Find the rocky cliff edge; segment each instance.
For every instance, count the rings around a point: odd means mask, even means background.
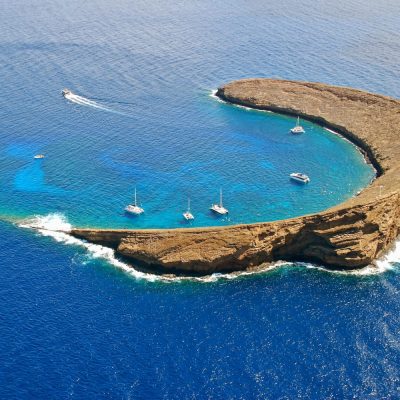
[[[400,101],[395,99],[354,89],[317,83],[264,79],[247,79],[232,82],[218,89],[217,95],[225,101],[254,108],[300,116],[334,130],[351,140],[361,148],[377,170],[377,179],[357,196],[339,205],[320,213],[280,221],[213,228],[135,230],[89,229],[73,229],[72,235],[93,242],[113,247],[118,254],[132,260],[136,266],[163,273],[178,272],[189,274],[207,274],[220,271],[229,271],[249,269],[265,263],[281,260],[314,262],[336,269],[352,269],[361,268],[371,263],[393,243],[399,232],[400,202],[399,196],[400,182],[400,141],[398,137],[400,129]]]

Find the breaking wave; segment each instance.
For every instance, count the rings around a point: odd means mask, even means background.
[[[233,279],[240,276],[253,275],[256,271],[245,271],[226,274],[218,273],[202,277],[185,277],[170,275],[160,275],[148,273],[136,270],[133,266],[123,262],[116,257],[113,249],[101,245],[95,244],[76,238],[69,234],[72,228],[72,226],[63,214],[55,213],[44,216],[38,215],[18,222],[17,225],[23,228],[32,229],[44,236],[52,237],[56,241],[68,245],[73,245],[81,247],[87,250],[92,259],[101,259],[106,261],[113,266],[123,270],[130,275],[137,279],[143,279],[152,282],[158,281],[171,282],[189,281],[208,282],[215,282],[220,279]],[[257,269],[257,273],[268,271],[282,265],[288,264],[283,262],[267,266]]]
[[[21,227],[35,230],[42,235],[51,237],[56,241],[68,245],[73,245],[85,248],[93,259],[102,259],[114,266],[124,270],[136,278],[141,279],[145,279],[151,281],[160,280],[159,276],[138,271],[131,266],[123,262],[116,258],[114,250],[101,245],[93,244],[77,238],[73,237],[70,233],[72,226],[63,214],[56,213],[43,216],[39,215],[22,220],[17,225]]]
[[[225,103],[225,101],[224,101],[216,95],[217,91],[217,89],[212,89],[209,95],[209,96],[218,101],[218,102]]]
[[[327,273],[346,275],[356,275],[361,276],[381,274],[389,270],[393,269],[393,264],[400,261],[400,241],[397,241],[391,251],[371,265],[359,270],[347,271],[333,271],[317,265],[306,263],[295,263],[283,261],[276,262],[272,264],[268,264],[252,270],[227,273],[215,273],[210,275],[199,277],[188,277],[176,276],[172,274],[166,275],[160,275],[143,272],[136,269],[133,266],[122,261],[117,258],[113,249],[101,245],[95,244],[73,237],[70,233],[72,226],[64,215],[59,213],[54,213],[43,216],[39,215],[19,221],[17,224],[20,227],[34,230],[44,236],[52,237],[57,242],[67,245],[74,245],[85,249],[91,259],[101,259],[118,268],[135,278],[152,282],[160,281],[167,282],[173,282],[194,281],[206,283],[215,282],[222,279],[226,280],[230,280],[246,276],[265,273],[283,267],[300,267],[312,269],[317,269]]]
[[[382,257],[375,261],[375,267],[378,271],[383,272],[394,269],[394,264],[399,263],[400,263],[400,239],[397,239],[391,249],[385,253]]]
[[[268,113],[272,113],[272,112],[268,110],[264,110],[253,108],[238,104],[235,104],[229,103],[229,105],[232,105],[236,107],[250,111],[261,112]],[[217,89],[213,89],[209,94],[210,97],[221,103],[228,104],[226,101],[220,98],[216,95],[217,91]]]

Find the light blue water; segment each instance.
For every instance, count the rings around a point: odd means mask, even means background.
[[[59,213],[74,225],[124,227],[178,227],[189,195],[196,218],[195,226],[273,220],[324,209],[353,195],[371,180],[373,172],[353,146],[319,127],[303,121],[307,134],[294,137],[287,132],[295,122],[293,118],[242,109],[218,102],[210,96],[211,90],[232,79],[259,76],[317,81],[351,86],[398,97],[400,4],[395,0],[383,2],[290,0],[263,2],[134,2],[124,1],[68,2],[41,0],[34,3],[22,1],[1,4],[0,66],[0,215],[26,217]],[[291,265],[246,278],[228,279],[213,277],[208,284],[190,281],[152,281],[154,277],[128,272],[103,249],[87,248],[65,236],[46,237],[1,223],[0,263],[0,398],[32,398],[239,399],[399,398],[399,295],[398,264],[385,263],[386,273],[367,276],[343,276]],[[125,217],[122,209],[130,201],[135,184],[146,214],[137,219]],[[225,204],[230,210],[229,219],[216,219],[207,212],[211,202],[218,200],[219,187],[223,187]],[[305,187],[288,181],[289,173],[297,170],[309,174],[312,182]],[[62,98],[60,92],[65,86],[84,98],[73,103]],[[32,160],[37,152],[47,155],[44,160]],[[59,225],[60,217],[43,219]]]
[[[219,102],[210,96],[211,90],[233,77],[238,78],[253,74],[251,68],[244,74],[236,71],[225,58],[231,52],[219,56],[212,42],[195,57],[197,32],[186,18],[178,13],[176,25],[165,22],[157,31],[158,23],[151,11],[143,4],[132,9],[120,24],[121,14],[109,15],[109,7],[75,11],[64,5],[63,15],[71,15],[71,21],[58,22],[56,18],[44,18],[38,9],[41,29],[35,34],[35,27],[20,19],[3,41],[2,56],[6,66],[2,79],[3,116],[1,120],[0,163],[2,173],[0,200],[4,213],[26,216],[60,211],[75,225],[111,227],[185,227],[182,216],[189,196],[196,219],[192,226],[203,226],[275,220],[323,210],[354,195],[372,180],[373,172],[353,145],[319,127],[303,121],[307,134],[293,137],[289,132],[296,119],[269,113],[246,110]],[[138,218],[129,218],[124,212],[125,206],[131,201],[135,185],[145,214]],[[209,210],[210,205],[219,200],[219,188],[224,190],[225,205],[230,211],[229,218],[216,218]],[[311,176],[311,184],[305,187],[289,181],[289,174],[299,171]],[[79,24],[79,29],[73,29],[74,19],[94,11],[93,23]],[[67,101],[59,92],[66,86],[79,96]],[[255,42],[249,62],[258,56],[263,44]],[[32,159],[36,153],[44,153],[47,157],[40,161]],[[205,21],[199,31],[209,30]],[[238,34],[244,34],[246,27],[240,26]],[[21,35],[32,34],[27,42]],[[162,32],[171,39],[163,41]],[[257,75],[266,75],[261,67]],[[220,73],[213,72],[218,64]],[[221,39],[228,40],[221,31]]]

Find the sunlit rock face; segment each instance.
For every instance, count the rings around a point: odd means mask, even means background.
[[[336,269],[350,269],[361,268],[373,262],[395,239],[399,231],[400,145],[397,131],[400,124],[400,102],[394,99],[353,89],[314,83],[264,79],[247,79],[230,83],[218,89],[217,95],[223,100],[246,106],[296,115],[324,125],[342,134],[360,147],[377,170],[378,178],[358,195],[339,205],[320,213],[281,221],[215,228],[148,230],[122,230],[76,229],[71,233],[93,242],[110,245],[120,254],[137,262],[148,268],[163,272],[206,273],[247,269],[278,260],[312,261]]]

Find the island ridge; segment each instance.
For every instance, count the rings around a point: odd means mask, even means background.
[[[400,101],[389,97],[348,88],[316,83],[267,79],[246,79],[232,82],[218,89],[217,96],[230,103],[297,116],[332,129],[350,140],[363,150],[377,172],[377,178],[357,196],[323,212],[279,221],[222,227],[171,229],[120,230],[116,229],[72,229],[71,234],[79,238],[114,248],[118,254],[147,270],[163,273],[207,274],[215,272],[244,270],[279,260],[313,262],[334,269],[356,269],[369,265],[393,243],[399,232],[400,205],[399,200],[400,179],[399,172],[400,162],[398,157],[400,144],[397,131],[400,124]]]

